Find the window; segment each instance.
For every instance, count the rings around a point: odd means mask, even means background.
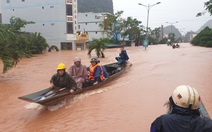
[[[72,17],[67,17],[67,21],[69,22],[73,21]]]
[[[72,16],[72,5],[66,5],[66,15],[68,15]]]
[[[42,25],[45,26],[45,24]]]
[[[94,32],[97,34],[99,32]]]
[[[52,23],[51,22],[51,26],[54,26],[56,24]]]
[[[54,8],[54,6],[50,6],[50,8]]]
[[[67,0],[67,3],[71,4],[72,2],[72,0]]]
[[[44,7],[41,8],[44,9]]]
[[[22,0],[22,2],[25,2],[25,0]]]
[[[80,29],[80,25],[78,25],[78,29]]]
[[[67,22],[67,34],[73,34],[73,23],[71,22]]]
[[[87,23],[84,24],[87,25]]]
[[[10,3],[10,0],[5,1],[8,3]]]
[[[86,14],[85,16],[87,17],[89,15]]]

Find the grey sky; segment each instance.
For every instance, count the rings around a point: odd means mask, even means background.
[[[195,17],[198,12],[205,11],[204,8],[204,2],[208,0],[113,0],[114,9],[114,13],[123,9],[124,13],[121,17],[126,18],[129,16],[137,19],[141,21],[142,21],[142,26],[143,24],[146,28],[147,18],[147,9],[143,6],[137,4],[140,3],[144,5],[146,5],[150,4],[150,5],[154,4],[158,2],[162,2],[159,4],[154,6],[150,9],[149,22],[149,27],[153,28],[158,27],[162,25],[166,26],[171,24],[168,24],[165,22],[174,23],[177,21],[179,22],[175,24],[172,24],[177,28],[184,34],[188,31],[197,31],[201,26],[207,22],[207,21],[212,19],[212,15],[211,17],[208,12],[203,16],[199,17]]]

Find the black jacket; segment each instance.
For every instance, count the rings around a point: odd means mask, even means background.
[[[50,81],[50,82],[54,84],[55,87],[64,88],[64,87],[75,90],[77,89],[76,84],[76,83],[72,77],[66,72],[62,75],[62,76],[57,73],[54,75],[52,77]]]
[[[159,117],[152,123],[150,132],[212,132],[212,120],[209,119],[205,117],[200,116],[198,110],[194,111],[195,110],[186,110],[182,108],[178,108],[176,111],[176,109],[170,114],[166,114]]]

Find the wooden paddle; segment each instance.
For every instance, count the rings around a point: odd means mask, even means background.
[[[66,89],[66,88],[61,88],[60,89],[54,92],[54,88],[52,88],[46,92],[42,94],[39,96],[33,99],[33,101],[37,101],[42,99],[42,100],[50,97]],[[42,98],[43,98],[43,99]]]

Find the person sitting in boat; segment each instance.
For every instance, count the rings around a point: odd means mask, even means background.
[[[77,90],[76,82],[74,80],[65,70],[66,70],[66,68],[65,64],[61,63],[57,66],[57,73],[53,75],[50,81],[50,84],[51,82],[53,88],[58,89],[65,88],[70,89],[71,94],[72,93],[76,90]]]
[[[176,88],[173,92],[171,97],[169,98],[169,102],[165,104],[168,106],[170,113],[168,114],[163,115],[159,117],[152,123],[151,128],[151,132],[207,132],[212,132],[212,120],[211,120],[206,117],[200,116],[200,113],[198,109],[199,109],[201,100],[200,97],[199,93],[195,89],[190,86],[185,85],[181,85]]]
[[[98,62],[98,59],[96,58],[92,58],[90,62],[91,63],[90,67],[87,68],[88,72],[89,70],[88,78],[89,78],[85,83],[85,87],[87,87],[97,84],[102,81],[104,80],[104,76],[102,68]]]
[[[82,89],[83,85],[86,79],[87,81],[88,77],[88,72],[86,68],[86,66],[81,64],[81,58],[77,57],[75,57],[73,61],[74,62],[73,66],[72,64],[68,70],[69,75],[71,75],[75,81],[77,85],[77,88]]]
[[[118,62],[119,65],[125,64],[125,63],[129,58],[127,53],[126,50],[125,51],[123,45],[120,49],[121,53],[118,55],[120,56],[115,58]]]
[[[108,78],[109,76],[109,75],[106,70],[104,66],[100,64],[100,61],[97,57],[99,65],[101,66],[103,71],[104,77],[104,78]]]

